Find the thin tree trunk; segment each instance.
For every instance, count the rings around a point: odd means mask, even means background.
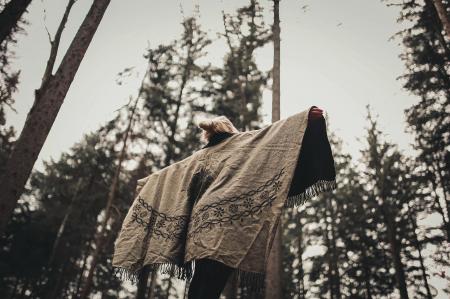
[[[168,280],[168,284],[166,294],[166,298],[169,299],[170,299],[170,294],[172,286],[172,277],[169,277]]]
[[[79,295],[84,276],[83,275],[85,271],[87,263],[87,260],[89,256],[88,252],[89,252],[90,243],[90,239],[86,244],[84,252],[86,252],[85,253],[82,266],[79,272],[78,277],[77,284],[75,289],[75,293],[73,297],[74,298],[79,298]]]
[[[394,263],[396,282],[400,295],[400,299],[408,299],[409,297],[408,295],[406,281],[403,264],[401,260],[399,243],[396,236],[396,230],[394,220],[387,208],[385,201],[381,206],[381,210],[385,219],[385,223],[387,228],[388,239],[390,246],[391,256]]]
[[[448,38],[450,39],[450,20],[448,15],[447,14],[446,9],[443,4],[442,1],[443,0],[433,0],[433,3],[435,7],[438,14],[440,20],[446,33]]]
[[[325,245],[327,249],[327,250],[325,255],[328,266],[327,275],[327,279],[328,289],[330,294],[329,298],[332,299],[336,298],[334,293],[334,289],[333,284],[334,280],[332,260],[332,251],[330,239],[329,234],[329,223],[327,220],[328,216],[326,212],[325,213],[325,230],[323,236],[324,234]]]
[[[96,267],[101,250],[105,242],[107,232],[106,231],[106,227],[111,215],[111,207],[112,207],[119,181],[119,174],[120,176],[123,161],[125,158],[126,149],[128,137],[131,130],[132,125],[134,122],[134,116],[139,99],[139,95],[135,100],[135,102],[131,111],[130,118],[126,129],[122,147],[119,157],[118,164],[114,176],[111,187],[109,191],[107,202],[105,209],[105,214],[102,221],[100,225],[100,231],[96,233],[95,242],[95,247],[94,251],[92,255],[92,259],[84,285],[80,295],[80,299],[85,299],[89,294],[92,282],[94,271]]]
[[[0,44],[11,34],[22,16],[31,2],[31,0],[11,0],[6,4],[4,8],[0,14]]]
[[[156,285],[157,271],[152,271],[151,274],[151,276],[149,290],[147,299],[154,299],[155,297],[155,289]]]
[[[361,247],[362,261],[362,265],[364,276],[364,286],[366,290],[366,298],[368,299],[372,299],[372,293],[370,280],[371,276],[370,270],[368,266],[368,264],[366,252],[363,247],[362,249]],[[361,236],[360,239],[361,240],[362,240]]]
[[[11,217],[18,200],[22,193],[29,176],[61,106],[78,69],[91,41],[111,0],[94,0],[92,5],[89,11],[75,36],[54,76],[49,80],[44,89],[37,90],[35,94],[35,101],[29,112],[22,131],[18,139],[15,143],[0,180],[0,193],[2,196],[0,199],[0,236],[4,233],[5,228]]]
[[[339,272],[338,261],[338,256],[336,242],[336,214],[334,208],[332,204],[332,200],[328,200],[330,201],[327,201],[327,205],[330,212],[331,224],[330,222],[331,236],[332,256],[333,276],[333,280],[334,291],[336,295],[336,298],[340,299],[342,297],[341,290],[341,280]]]
[[[72,199],[68,208],[67,209],[65,214],[63,220],[60,225],[54,241],[52,249],[48,263],[48,268],[49,270],[52,266],[53,262],[63,234],[65,229],[66,224],[73,209],[75,201],[78,196],[82,180],[82,178],[79,178],[75,189],[75,193],[73,194]]]
[[[429,284],[428,283],[428,276],[426,272],[426,269],[424,265],[424,260],[422,254],[422,250],[420,242],[419,243],[417,232],[416,234],[417,226],[416,220],[411,214],[411,213],[409,205],[407,205],[408,220],[410,221],[412,228],[412,232],[414,237],[413,241],[414,245],[415,246],[419,256],[420,268],[422,273],[422,277],[426,291],[427,295],[426,299],[432,299],[433,296],[432,296]]]
[[[275,299],[282,298],[282,283],[281,279],[282,273],[282,222],[282,218],[280,214],[280,222],[277,226],[272,248],[269,257],[267,268],[265,286],[266,284],[265,297],[267,299]],[[279,13],[279,0],[274,0],[274,14],[273,33],[274,55],[273,76],[272,99],[272,123],[280,119],[280,29],[279,22],[280,24]]]
[[[303,267],[303,258],[302,260],[303,252],[303,229],[301,226],[300,220],[299,222],[298,220],[297,225],[299,225],[298,234],[298,252],[297,257],[299,260],[298,270],[298,275],[299,299],[303,299],[306,298],[306,291],[304,281],[305,275]],[[297,209],[297,211],[295,215],[299,214]]]

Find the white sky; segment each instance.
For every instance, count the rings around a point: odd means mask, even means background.
[[[281,118],[286,117],[314,105],[324,108],[330,116],[330,127],[345,141],[345,149],[357,157],[362,144],[355,138],[363,136],[365,124],[365,106],[369,103],[380,116],[380,127],[389,135],[388,139],[399,143],[401,148],[408,150],[412,138],[404,132],[404,110],[419,100],[401,89],[401,82],[394,79],[403,73],[403,62],[397,57],[402,51],[398,41],[387,41],[401,27],[396,21],[399,11],[394,7],[388,7],[380,1],[368,0],[324,0],[306,1],[282,0],[280,9],[281,21]],[[212,0],[192,1],[157,1],[145,0],[117,1],[111,2],[88,50],[35,166],[41,170],[42,162],[52,157],[56,159],[84,134],[114,116],[114,110],[127,103],[129,95],[135,95],[141,78],[137,77],[122,87],[115,84],[116,74],[127,67],[134,66],[142,71],[145,67],[145,61],[142,55],[148,44],[155,46],[179,37],[181,30],[180,2],[184,10],[185,15],[189,15],[195,4],[199,4],[201,25],[215,40],[217,31],[223,31],[221,9],[230,12],[249,1]],[[31,24],[26,28],[28,35],[20,36],[16,51],[16,58],[13,67],[22,71],[19,92],[15,95],[18,114],[8,113],[8,121],[20,133],[27,114],[32,105],[34,89],[39,86],[49,51],[49,43],[44,27],[45,22],[51,34],[55,32],[67,2],[59,0],[32,1],[27,18]],[[60,53],[64,53],[93,1],[79,0],[74,7],[63,35]],[[219,40],[208,49],[210,61],[220,64],[227,47]],[[263,70],[268,70],[272,63],[272,44],[257,53],[257,60]],[[271,93],[267,90],[264,94],[264,121],[270,123]],[[272,24],[271,1],[261,1],[266,9],[266,24]],[[308,4],[306,12],[301,8]],[[44,22],[44,7],[47,16]]]

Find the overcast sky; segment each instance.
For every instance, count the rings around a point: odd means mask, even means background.
[[[387,40],[402,27],[396,21],[399,14],[398,9],[376,0],[316,0],[312,1],[283,0],[280,7],[281,25],[281,118],[286,117],[314,105],[321,107],[329,113],[330,129],[336,132],[345,142],[345,150],[357,157],[362,144],[356,139],[363,136],[366,123],[365,105],[370,104],[379,116],[380,126],[388,135],[388,139],[397,143],[408,152],[412,137],[405,133],[404,109],[419,101],[417,97],[410,95],[401,88],[401,82],[395,79],[404,71],[403,63],[398,57],[402,50],[398,40]],[[122,1],[112,0],[77,73],[35,166],[41,170],[43,160],[58,159],[62,151],[66,151],[86,133],[97,128],[101,123],[112,118],[116,109],[127,103],[129,96],[136,94],[141,78],[137,76],[123,86],[116,85],[117,73],[132,65],[142,72],[145,67],[144,52],[148,44],[155,46],[179,37],[182,29],[180,24],[182,17],[180,5],[188,17],[197,3],[200,8],[200,23],[214,40],[217,32],[223,31],[221,11],[232,12],[249,1],[210,0],[196,1],[160,1],[142,0]],[[18,92],[15,97],[17,114],[9,112],[8,120],[20,134],[27,114],[34,100],[33,92],[39,85],[49,53],[49,44],[44,23],[53,36],[68,1],[54,0],[32,1],[27,18],[31,25],[26,27],[27,35],[20,36],[16,49],[16,58],[13,67],[21,70],[21,81]],[[64,53],[93,1],[78,0],[71,12],[62,40],[59,54]],[[262,70],[270,69],[273,59],[272,44],[257,52],[257,60]],[[222,41],[217,41],[208,49],[210,62],[220,65],[226,49]],[[271,102],[271,92],[265,91],[263,108],[265,124],[270,122]],[[271,1],[263,1],[267,24],[272,24]]]

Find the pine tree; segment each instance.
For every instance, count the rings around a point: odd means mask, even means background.
[[[34,164],[49,132],[86,51],[101,20],[105,11],[109,4],[110,0],[94,0],[91,8],[75,36],[54,76],[36,91],[35,101],[29,113],[22,131],[8,159],[0,180],[0,191],[3,195],[0,199],[0,234],[4,234],[3,233],[32,170]]]

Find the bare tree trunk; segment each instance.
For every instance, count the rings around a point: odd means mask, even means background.
[[[297,225],[299,225],[298,236],[298,249],[297,258],[299,259],[298,272],[298,285],[299,299],[303,299],[306,298],[306,293],[304,281],[304,275],[305,277],[303,261],[302,257],[303,253],[303,230],[301,226],[301,222],[299,221],[298,220]],[[297,209],[296,210],[294,215],[297,216],[299,213]]]
[[[48,270],[52,267],[54,259],[56,255],[57,250],[59,247],[60,241],[65,229],[65,227],[71,213],[72,213],[75,201],[77,199],[82,180],[82,178],[79,178],[75,189],[75,193],[73,194],[71,202],[69,206],[66,211],[64,218],[60,225],[54,241],[52,249],[48,263]]]
[[[340,299],[342,297],[341,290],[341,280],[339,272],[338,261],[338,255],[336,243],[336,215],[332,202],[331,198],[327,203],[328,208],[330,212],[330,216],[331,222],[330,221],[331,239],[332,255],[333,277],[333,285],[336,298]]]
[[[426,272],[426,268],[424,265],[424,260],[422,254],[422,247],[419,241],[418,236],[416,232],[417,228],[416,218],[414,218],[411,214],[410,208],[407,204],[407,209],[408,219],[410,223],[412,228],[411,230],[414,236],[413,243],[417,250],[420,264],[420,268],[422,273],[422,276],[427,295],[426,297],[427,299],[431,299],[433,298],[428,281],[428,276]]]
[[[5,228],[11,217],[17,202],[23,191],[29,176],[61,106],[78,69],[90,43],[111,0],[95,0],[67,51],[57,71],[42,89],[37,90],[35,94],[35,101],[28,115],[24,126],[19,138],[15,143],[0,180],[0,214],[0,235],[4,233]]]
[[[11,0],[6,4],[4,8],[0,14],[0,44],[11,34],[19,21],[21,17],[31,2],[31,0]]]
[[[363,257],[362,261],[362,265],[364,276],[364,285],[366,292],[366,298],[368,299],[372,299],[372,293],[370,279],[370,270],[368,267],[367,257],[366,252],[363,248],[361,251]]]
[[[433,3],[435,7],[438,14],[439,18],[448,37],[450,40],[450,20],[447,14],[446,9],[443,4],[442,1],[443,0],[433,0]]]
[[[170,299],[170,294],[172,287],[172,277],[169,277],[167,289],[166,296],[167,299]]]
[[[152,271],[151,274],[151,276],[149,290],[147,299],[154,299],[155,297],[155,291],[157,275],[157,271]]]
[[[282,283],[281,279],[282,271],[282,246],[281,242],[282,230],[282,218],[280,214],[280,222],[277,226],[272,248],[269,257],[267,268],[265,286],[266,284],[265,299],[275,299],[282,298]],[[272,98],[272,122],[278,121],[280,118],[280,33],[279,4],[280,0],[274,0],[274,14],[273,33],[274,55],[273,75]]]
[[[135,100],[134,104],[132,108],[128,124],[125,133],[123,140],[123,143],[119,157],[118,165],[115,172],[111,187],[109,191],[107,202],[104,212],[105,214],[102,221],[100,225],[100,231],[96,234],[94,243],[95,245],[94,251],[92,254],[92,260],[80,295],[80,299],[85,299],[89,294],[92,282],[94,271],[96,267],[98,261],[99,255],[104,244],[107,236],[106,227],[110,218],[111,210],[119,181],[119,177],[121,170],[123,161],[125,158],[126,149],[128,137],[132,126],[137,105],[139,101],[139,94]]]
[[[407,299],[409,298],[407,290],[406,280],[403,263],[402,264],[400,253],[400,246],[396,234],[396,229],[393,217],[389,211],[389,207],[387,207],[385,201],[381,206],[381,210],[385,219],[385,222],[387,229],[388,240],[390,245],[391,256],[393,260],[394,264],[395,272],[396,283],[398,288],[401,299]]]

